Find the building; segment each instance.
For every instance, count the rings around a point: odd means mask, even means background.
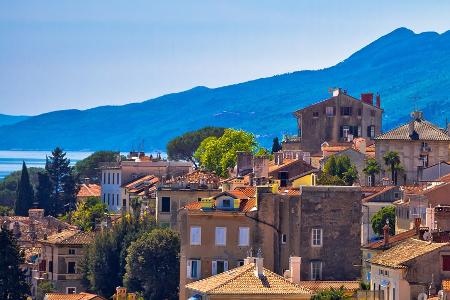
[[[176,229],[177,229],[177,216],[180,209],[188,204],[198,202],[203,198],[208,198],[218,194],[221,192],[220,185],[221,178],[213,173],[201,170],[197,170],[187,174],[163,183],[158,188],[156,196],[156,220],[158,224]]]
[[[361,188],[363,197],[362,202],[362,210],[361,245],[368,244],[378,238],[378,237],[374,232],[371,225],[371,220],[374,215],[383,208],[387,206],[393,206],[393,202],[400,200],[402,194],[399,187],[395,186],[367,186]]]
[[[211,300],[228,299],[232,300],[243,299],[306,299],[310,299],[312,295],[311,291],[267,269],[263,265],[263,258],[247,257],[243,265],[221,273],[186,285],[188,293],[189,300]],[[298,262],[297,267],[294,271],[300,272]],[[181,299],[188,299],[179,297]]]
[[[44,298],[44,300],[106,300],[106,298],[100,296],[95,294],[86,293],[82,292],[84,293],[71,294],[51,293],[47,293]]]
[[[361,191],[359,187],[313,186],[302,186],[298,189],[285,189],[275,190],[276,186],[260,186],[243,188],[234,191],[224,192],[213,197],[189,204],[179,212],[179,228],[181,239],[180,284],[180,299],[185,299],[185,293],[182,288],[187,283],[213,275],[242,264],[251,249],[260,249],[264,256],[266,268],[280,275],[289,268],[289,257],[293,255],[301,257],[301,280],[355,280],[360,274],[358,266],[362,260],[359,246],[361,238]]]
[[[332,93],[330,98],[293,112],[297,120],[298,132],[297,137],[286,137],[283,142],[283,149],[297,149],[313,153],[320,152],[322,142],[337,143],[351,141],[353,138],[360,137],[371,140],[381,133],[382,125],[382,116],[383,110],[381,109],[380,96],[376,95],[376,104],[373,103],[374,98],[372,93],[361,94],[361,99],[355,98],[347,94],[345,90],[337,88]]]
[[[403,300],[416,299],[422,292],[426,297],[429,295],[435,295],[441,288],[441,282],[445,279],[450,278],[450,243],[445,243],[433,242],[410,238],[396,245],[391,248],[376,255],[369,261],[371,266],[371,291],[382,291],[385,299],[394,299]]]
[[[93,234],[75,230],[65,230],[43,238],[37,242],[41,245],[41,252],[33,270],[32,281],[32,296],[36,295],[37,285],[42,280],[48,280],[52,282],[55,288],[55,292],[69,294],[73,294],[85,291],[81,283],[82,277],[80,266],[80,262],[84,255],[84,247],[93,241]]]
[[[90,197],[95,197],[100,199],[101,195],[101,187],[99,184],[83,183],[79,185],[79,190],[77,194],[77,200],[78,202],[83,201]]]
[[[161,179],[168,179],[186,174],[192,171],[192,164],[188,162],[163,160],[159,157],[155,159],[142,154],[136,155],[130,154],[128,160],[124,160],[116,163],[105,163],[101,164],[101,176],[100,180],[102,201],[107,205],[109,210],[113,212],[117,212],[129,209],[129,203],[126,198],[121,198],[122,191],[121,188],[130,182],[147,175],[153,175]]]
[[[145,210],[155,216],[156,200],[156,194],[157,188],[160,182],[160,179],[154,175],[147,175],[138,178],[127,183],[122,185],[121,190],[121,197],[123,204],[125,204],[126,209],[128,212],[135,201],[141,205],[141,210]]]
[[[181,238],[180,271],[180,299],[186,299],[184,286],[188,283],[214,275],[242,265],[256,238],[254,227],[254,220],[246,215],[256,208],[256,198],[247,196],[243,191],[231,191],[220,193],[212,197],[189,203],[178,213],[178,229]]]
[[[271,180],[275,180],[279,182],[279,186],[282,187],[292,186],[292,182],[302,176],[311,171],[318,171],[307,162],[303,159],[309,159],[309,155],[303,158],[290,158],[286,157],[287,151],[282,151],[274,154],[274,161],[270,161],[268,165],[268,175]]]
[[[400,162],[405,170],[398,174],[398,184],[410,184],[419,182],[422,177],[423,170],[442,161],[448,161],[449,157],[450,137],[447,130],[442,129],[424,119],[422,112],[417,111],[412,113],[412,119],[407,123],[378,136],[375,138],[376,158],[379,163],[384,166],[383,156],[390,151],[399,153]],[[381,176],[391,176],[390,172],[382,173]]]

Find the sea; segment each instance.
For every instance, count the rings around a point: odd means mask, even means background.
[[[0,181],[4,179],[8,175],[13,172],[22,169],[22,162],[25,161],[27,167],[38,167],[45,168],[46,156],[51,156],[51,151],[0,151]],[[67,151],[66,157],[70,159],[71,165],[74,165],[78,161],[83,159],[93,153],[91,152]]]

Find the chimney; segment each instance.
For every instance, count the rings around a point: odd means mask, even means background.
[[[416,140],[418,139],[418,135],[416,131],[415,130],[415,123],[416,119],[412,120],[408,123],[408,130],[409,136],[412,140]]]
[[[414,223],[414,229],[416,230],[416,234],[419,235],[420,231],[421,219],[422,218],[419,217],[415,218]]]
[[[115,300],[127,300],[127,289],[124,287],[117,287],[116,290],[116,295]]]
[[[383,228],[383,234],[384,236],[383,245],[386,246],[389,244],[389,231],[390,227],[389,226],[389,222],[387,218],[385,226]]]
[[[334,97],[338,96],[341,92],[342,91],[341,88],[334,88],[332,92],[332,96]]]
[[[419,111],[413,111],[411,115],[414,120],[423,120],[423,112]]]
[[[300,283],[301,273],[301,257],[295,256],[291,256],[289,260],[289,262],[290,278],[291,282],[298,284]]]
[[[269,166],[268,168],[269,160],[269,156],[262,156],[258,157],[255,157],[253,160],[253,167],[255,178],[268,178]]]
[[[371,105],[373,105],[373,93],[362,93],[361,96],[361,101],[364,103]]]
[[[278,165],[282,165],[283,163],[283,152],[277,152],[275,153],[274,154],[275,164]]]
[[[381,108],[381,103],[380,96],[377,92],[376,99],[376,106],[379,108]]]
[[[257,256],[254,260],[255,260],[255,276],[260,277],[264,275],[263,266],[263,260],[262,256],[261,249],[258,249]]]

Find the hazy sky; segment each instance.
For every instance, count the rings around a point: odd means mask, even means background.
[[[200,1],[190,0],[170,1],[58,0],[38,1],[0,0],[0,113],[15,114],[37,114],[53,110],[72,108],[84,109],[101,105],[116,105],[145,100],[167,93],[180,91],[201,85],[215,87],[302,69],[317,69],[333,65],[375,39],[399,27],[408,27],[416,32],[429,31],[443,32],[450,29],[450,1],[360,1],[312,1],[266,1],[262,0],[224,1]]]

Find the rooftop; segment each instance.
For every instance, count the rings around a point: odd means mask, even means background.
[[[64,231],[48,236],[47,239],[40,240],[40,242],[51,244],[62,245],[85,245],[90,244],[93,240],[93,233],[78,231],[80,230],[64,230]]]
[[[407,123],[380,135],[375,138],[377,140],[413,140],[436,141],[450,141],[450,136],[446,132],[435,125],[429,122],[422,119],[415,119]],[[411,123],[412,124],[417,135],[412,137],[410,135],[410,131],[409,127]]]
[[[293,283],[283,277],[264,268],[263,275],[259,276],[255,275],[256,268],[254,263],[250,263],[243,266],[212,276],[208,278],[191,283],[186,285],[186,288],[198,292],[211,295],[211,294],[218,295],[296,295],[303,294],[306,296],[312,294],[310,290]]]
[[[106,299],[100,296],[93,294],[88,293],[70,294],[51,293],[47,293],[45,296],[45,300],[101,300]]]
[[[393,268],[407,268],[406,263],[418,257],[432,252],[450,244],[446,243],[437,243],[410,238],[400,243],[385,251],[380,253],[373,257],[370,261],[373,264],[380,265]]]
[[[416,236],[416,229],[411,229],[395,235],[389,237],[389,246],[391,246],[398,243],[413,237]],[[384,248],[384,240],[382,239],[377,241],[367,244],[369,245],[364,246],[364,248],[373,249],[380,249]]]
[[[331,288],[338,289],[342,287],[347,291],[355,291],[359,289],[360,287],[360,282],[358,281],[301,281],[299,284],[300,286],[316,292],[317,291],[321,291],[331,289]]]
[[[88,184],[84,183],[80,185],[80,189],[77,195],[77,197],[100,197],[101,193],[101,186],[97,184]]]

